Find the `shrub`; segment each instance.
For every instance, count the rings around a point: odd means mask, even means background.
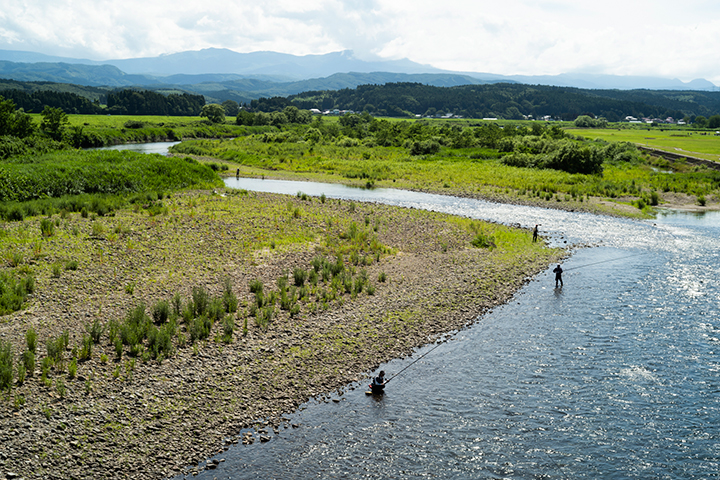
[[[494,239],[492,236],[488,236],[481,233],[478,233],[472,241],[471,243],[474,247],[479,248],[486,248],[491,249],[495,247]]]
[[[86,327],[90,337],[95,344],[99,343],[105,328],[100,322],[97,318],[93,322]]]
[[[235,325],[233,317],[229,315],[224,318],[223,324],[223,335],[222,340],[226,343],[232,342],[232,338],[234,331]]]
[[[173,296],[172,301],[172,312],[173,316],[178,317],[180,317],[182,313],[182,299],[180,294],[178,293],[177,293]]]
[[[147,333],[148,327],[151,322],[146,313],[144,304],[140,303],[133,309],[129,312],[124,322],[120,327],[120,337],[124,345],[128,345],[132,348],[142,342]]]
[[[26,375],[26,369],[23,363],[19,362],[17,368],[17,381],[20,386],[24,383]]]
[[[77,373],[77,359],[73,358],[68,367],[68,378],[70,379],[75,378],[75,377]]]
[[[44,237],[49,237],[53,235],[55,226],[51,219],[47,218],[42,219],[40,224],[41,234]]]
[[[210,302],[207,311],[207,316],[213,323],[220,320],[223,316],[225,312],[225,309],[221,298],[213,298]]]
[[[35,358],[35,353],[30,350],[25,350],[22,357],[22,362],[28,375],[33,376],[35,368],[36,363]]]
[[[37,334],[34,328],[30,327],[26,332],[26,342],[28,350],[34,354],[36,352],[37,342]]]
[[[261,281],[257,279],[250,281],[249,287],[250,291],[250,292],[255,294],[257,295],[258,293],[262,294],[263,290],[263,285]]]
[[[293,272],[294,284],[295,286],[299,287],[303,286],[307,277],[307,273],[304,269],[297,267],[295,267]]]
[[[425,140],[421,141],[416,141],[411,144],[410,149],[410,154],[415,156],[418,155],[429,155],[438,153],[441,147],[440,143],[435,140]]]
[[[92,337],[84,334],[82,339],[80,352],[79,353],[79,360],[86,360],[90,359],[92,353],[92,349],[93,341]]]
[[[205,314],[209,305],[209,294],[205,288],[201,287],[193,287],[192,292],[193,308],[193,312],[195,316],[200,316]]]
[[[229,278],[226,278],[224,284],[224,289],[222,299],[223,304],[225,312],[230,313],[236,313],[238,306],[238,300],[235,294],[232,289],[232,285]]]
[[[5,315],[20,310],[28,295],[34,292],[35,288],[35,278],[29,274],[24,277],[19,277],[13,273],[8,271],[0,271],[0,316]]]
[[[67,262],[65,266],[65,270],[69,270],[74,271],[78,269],[78,264],[77,260],[71,260]]]
[[[117,360],[121,360],[122,358],[123,348],[123,344],[122,340],[119,336],[114,339],[114,346]]]
[[[56,380],[56,390],[58,394],[61,399],[65,397],[67,393],[67,389],[64,382],[62,378],[58,377]]]
[[[170,313],[170,306],[168,302],[163,299],[154,305],[152,312],[153,322],[156,324],[165,324],[168,320]]]
[[[704,196],[705,195],[698,195],[697,197],[697,201],[698,205],[703,206],[707,205],[706,204],[706,200]]]
[[[195,343],[196,341],[205,339],[209,337],[211,326],[211,320],[204,315],[194,319],[190,324],[189,332],[190,338],[191,343]]]
[[[5,390],[11,391],[14,373],[13,372],[13,352],[11,343],[0,340],[0,391]]]

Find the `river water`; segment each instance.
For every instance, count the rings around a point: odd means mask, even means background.
[[[150,154],[155,153],[164,155],[168,155],[168,151],[171,146],[181,143],[178,141],[171,142],[156,142],[144,143],[122,144],[105,147],[90,148],[87,150],[124,150]]]

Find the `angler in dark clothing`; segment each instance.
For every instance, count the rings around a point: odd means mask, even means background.
[[[373,394],[383,394],[385,386],[387,382],[384,378],[385,373],[384,371],[380,371],[378,376],[374,378],[370,386]]]
[[[532,240],[533,242],[537,242],[538,238],[538,229],[539,225],[536,224],[533,230],[533,235]]]
[[[556,289],[558,286],[558,281],[561,288],[563,285],[562,274],[563,270],[560,265],[559,263],[556,268],[552,271],[556,274],[555,275]]]

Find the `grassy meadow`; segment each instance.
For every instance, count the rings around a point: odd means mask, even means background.
[[[651,128],[625,129],[608,128],[604,129],[587,129],[569,128],[565,131],[592,140],[598,139],[609,142],[626,142],[679,154],[715,161],[720,161],[720,135],[715,135],[715,131],[700,131],[677,129],[665,129],[658,127]]]

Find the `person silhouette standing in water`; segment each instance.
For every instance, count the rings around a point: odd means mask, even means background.
[[[562,269],[560,264],[558,264],[556,268],[552,271],[556,274],[555,275],[556,289],[558,286],[558,282],[560,287],[564,286],[563,285],[562,275],[563,269]]]

